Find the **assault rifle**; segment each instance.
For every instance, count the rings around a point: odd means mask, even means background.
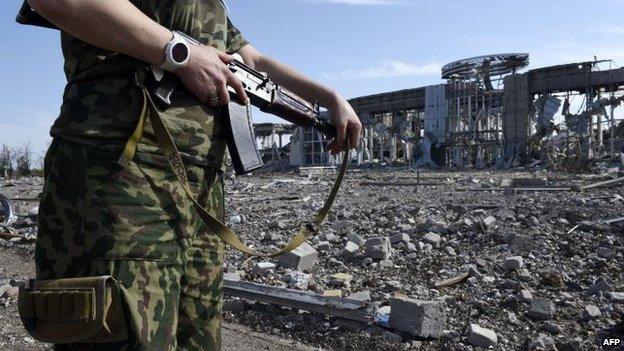
[[[329,137],[337,137],[336,128],[320,117],[320,112],[318,104],[313,104],[271,81],[265,73],[259,72],[239,61],[235,60],[228,64],[228,68],[241,82],[253,106],[258,107],[261,111],[274,115],[301,127],[311,127]],[[232,101],[226,106],[222,107],[224,113],[227,117],[228,129],[228,146],[233,165],[237,174],[244,174],[261,167],[263,163],[256,141],[254,133],[250,107],[242,104],[232,88],[228,88]],[[158,68],[152,67],[152,71],[155,81],[151,90],[152,94],[161,106],[167,107],[171,105],[171,97],[179,83],[174,75],[163,71]],[[181,33],[193,44],[201,45],[193,39]]]
[[[262,111],[279,117],[301,127],[311,127],[329,137],[337,137],[336,128],[320,117],[320,112],[318,104],[309,102],[271,81],[265,73],[258,72],[240,61],[236,60],[228,64],[228,68],[242,83],[252,104]],[[250,172],[261,167],[263,163],[255,138],[250,107],[242,104],[233,90],[229,88],[230,94],[232,98],[230,103],[222,108],[227,116],[228,130],[228,146],[234,167],[237,174],[242,174]],[[152,66],[154,81],[150,84],[153,97],[161,107],[167,107],[171,105],[171,97],[175,90],[180,84],[175,76]],[[16,19],[20,23],[56,29],[56,27],[38,14],[25,1],[22,6]],[[185,37],[191,44],[202,45],[196,40],[183,33],[178,33]]]

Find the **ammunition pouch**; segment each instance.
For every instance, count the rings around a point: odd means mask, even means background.
[[[32,337],[41,342],[60,344],[85,343],[107,343],[126,340],[128,336],[126,321],[124,316],[118,284],[111,276],[76,278],[38,281],[32,280],[24,287],[20,288],[18,298],[18,308],[20,317],[25,328]]]

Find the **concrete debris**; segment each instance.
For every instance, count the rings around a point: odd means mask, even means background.
[[[446,304],[441,301],[425,301],[406,298],[393,298],[391,301],[390,326],[395,329],[405,332],[418,337],[427,338],[436,338],[441,336],[446,324]]]
[[[467,339],[470,344],[474,346],[479,347],[488,348],[497,344],[498,342],[498,337],[495,331],[491,330],[492,329],[483,328],[475,324],[470,324],[467,331]]]
[[[505,260],[504,264],[504,268],[508,271],[516,271],[521,269],[524,265],[524,261],[522,257],[520,256],[513,256],[515,257],[510,257]]]
[[[550,300],[543,298],[536,298],[532,301],[529,312],[529,316],[537,320],[548,320],[552,319],[555,313],[555,308],[554,304]]]
[[[369,239],[365,242],[365,256],[374,260],[384,260],[389,258],[391,253],[390,240],[386,237],[377,237]]]
[[[281,256],[278,261],[278,265],[281,267],[303,271],[307,271],[314,267],[318,260],[318,251],[306,242],[296,249],[288,253]]]
[[[359,187],[361,181],[416,182],[416,172],[384,168],[351,170],[325,225],[309,241],[309,252],[281,258],[247,261],[248,257],[230,249],[226,252],[228,282],[260,284],[257,292],[268,292],[261,298],[244,289],[238,291],[241,296],[228,295],[227,301],[236,303],[236,312],[224,310],[226,320],[249,325],[261,333],[279,333],[327,349],[345,349],[348,344],[363,350],[399,351],[419,344],[423,350],[465,351],[478,349],[468,339],[467,327],[471,323],[494,332],[498,342],[490,348],[504,350],[546,349],[553,339],[559,350],[595,350],[597,339],[620,333],[618,326],[624,311],[624,221],[618,221],[622,214],[624,183],[613,184],[614,188],[593,188],[581,192],[519,191],[507,196],[496,189],[504,178],[533,178],[548,181],[546,186],[577,187],[624,175],[624,166],[617,171],[575,174],[555,173],[537,167],[530,170],[515,168],[503,173],[487,168],[477,172],[428,172],[425,176],[444,178],[445,185],[424,188],[392,187]],[[258,175],[244,178],[244,188],[226,180],[228,194],[225,217],[229,226],[249,245],[263,251],[272,251],[284,245],[295,231],[321,208],[326,191],[335,177],[335,171],[328,170],[322,174],[307,176],[298,174],[280,175],[285,181],[274,182],[275,176]],[[10,280],[33,277],[32,260],[38,222],[29,213],[37,201],[12,201],[17,222],[0,226],[0,262],[11,262],[11,268],[0,267],[0,286],[11,285]],[[0,187],[0,192],[8,198],[37,199],[41,190],[41,179],[14,180],[15,187]],[[333,301],[349,301],[369,305],[372,311],[356,313],[364,324],[337,322],[344,310],[337,311]],[[3,336],[17,324],[14,299],[4,292],[0,304],[0,327]],[[279,289],[295,290],[297,299],[314,297],[314,310],[305,304],[285,305]],[[395,298],[417,300],[425,304],[396,307]],[[391,313],[395,324],[405,324],[408,332],[390,328]],[[28,335],[22,332],[17,339],[0,339],[0,350],[12,340],[21,340]],[[376,306],[383,313],[375,314],[373,325],[365,324]],[[420,323],[416,312],[401,316],[402,308],[424,314]],[[483,191],[456,191],[467,186],[477,187]],[[326,298],[322,294],[347,297],[342,299]],[[428,303],[446,306],[428,309]]]

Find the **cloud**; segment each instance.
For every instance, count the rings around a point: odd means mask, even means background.
[[[411,64],[396,60],[387,60],[379,62],[376,66],[359,69],[353,69],[335,73],[323,73],[321,76],[322,79],[330,80],[335,79],[370,79],[381,78],[402,77],[415,76],[436,75],[440,75],[442,65],[435,63],[420,65]]]
[[[336,4],[341,4],[357,6],[379,6],[398,5],[404,2],[400,0],[306,0],[309,2],[327,3]]]

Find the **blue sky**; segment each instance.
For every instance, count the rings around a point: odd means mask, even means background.
[[[528,52],[531,56],[531,68],[570,62],[591,60],[595,54],[600,58],[613,58],[617,66],[624,66],[624,0],[583,1],[571,0],[530,1],[450,0],[425,1],[361,0],[228,0],[232,19],[254,46],[266,53],[288,63],[314,78],[334,87],[347,98],[380,92],[440,83],[440,67],[453,60],[484,54],[510,52]],[[48,140],[48,130],[58,113],[64,83],[58,33],[48,30],[20,26],[14,23],[14,16],[22,0],[3,0],[0,4],[0,40],[3,56],[0,72],[0,143],[19,145],[30,140],[36,152],[42,152]],[[267,121],[267,116],[257,116],[259,121]]]

